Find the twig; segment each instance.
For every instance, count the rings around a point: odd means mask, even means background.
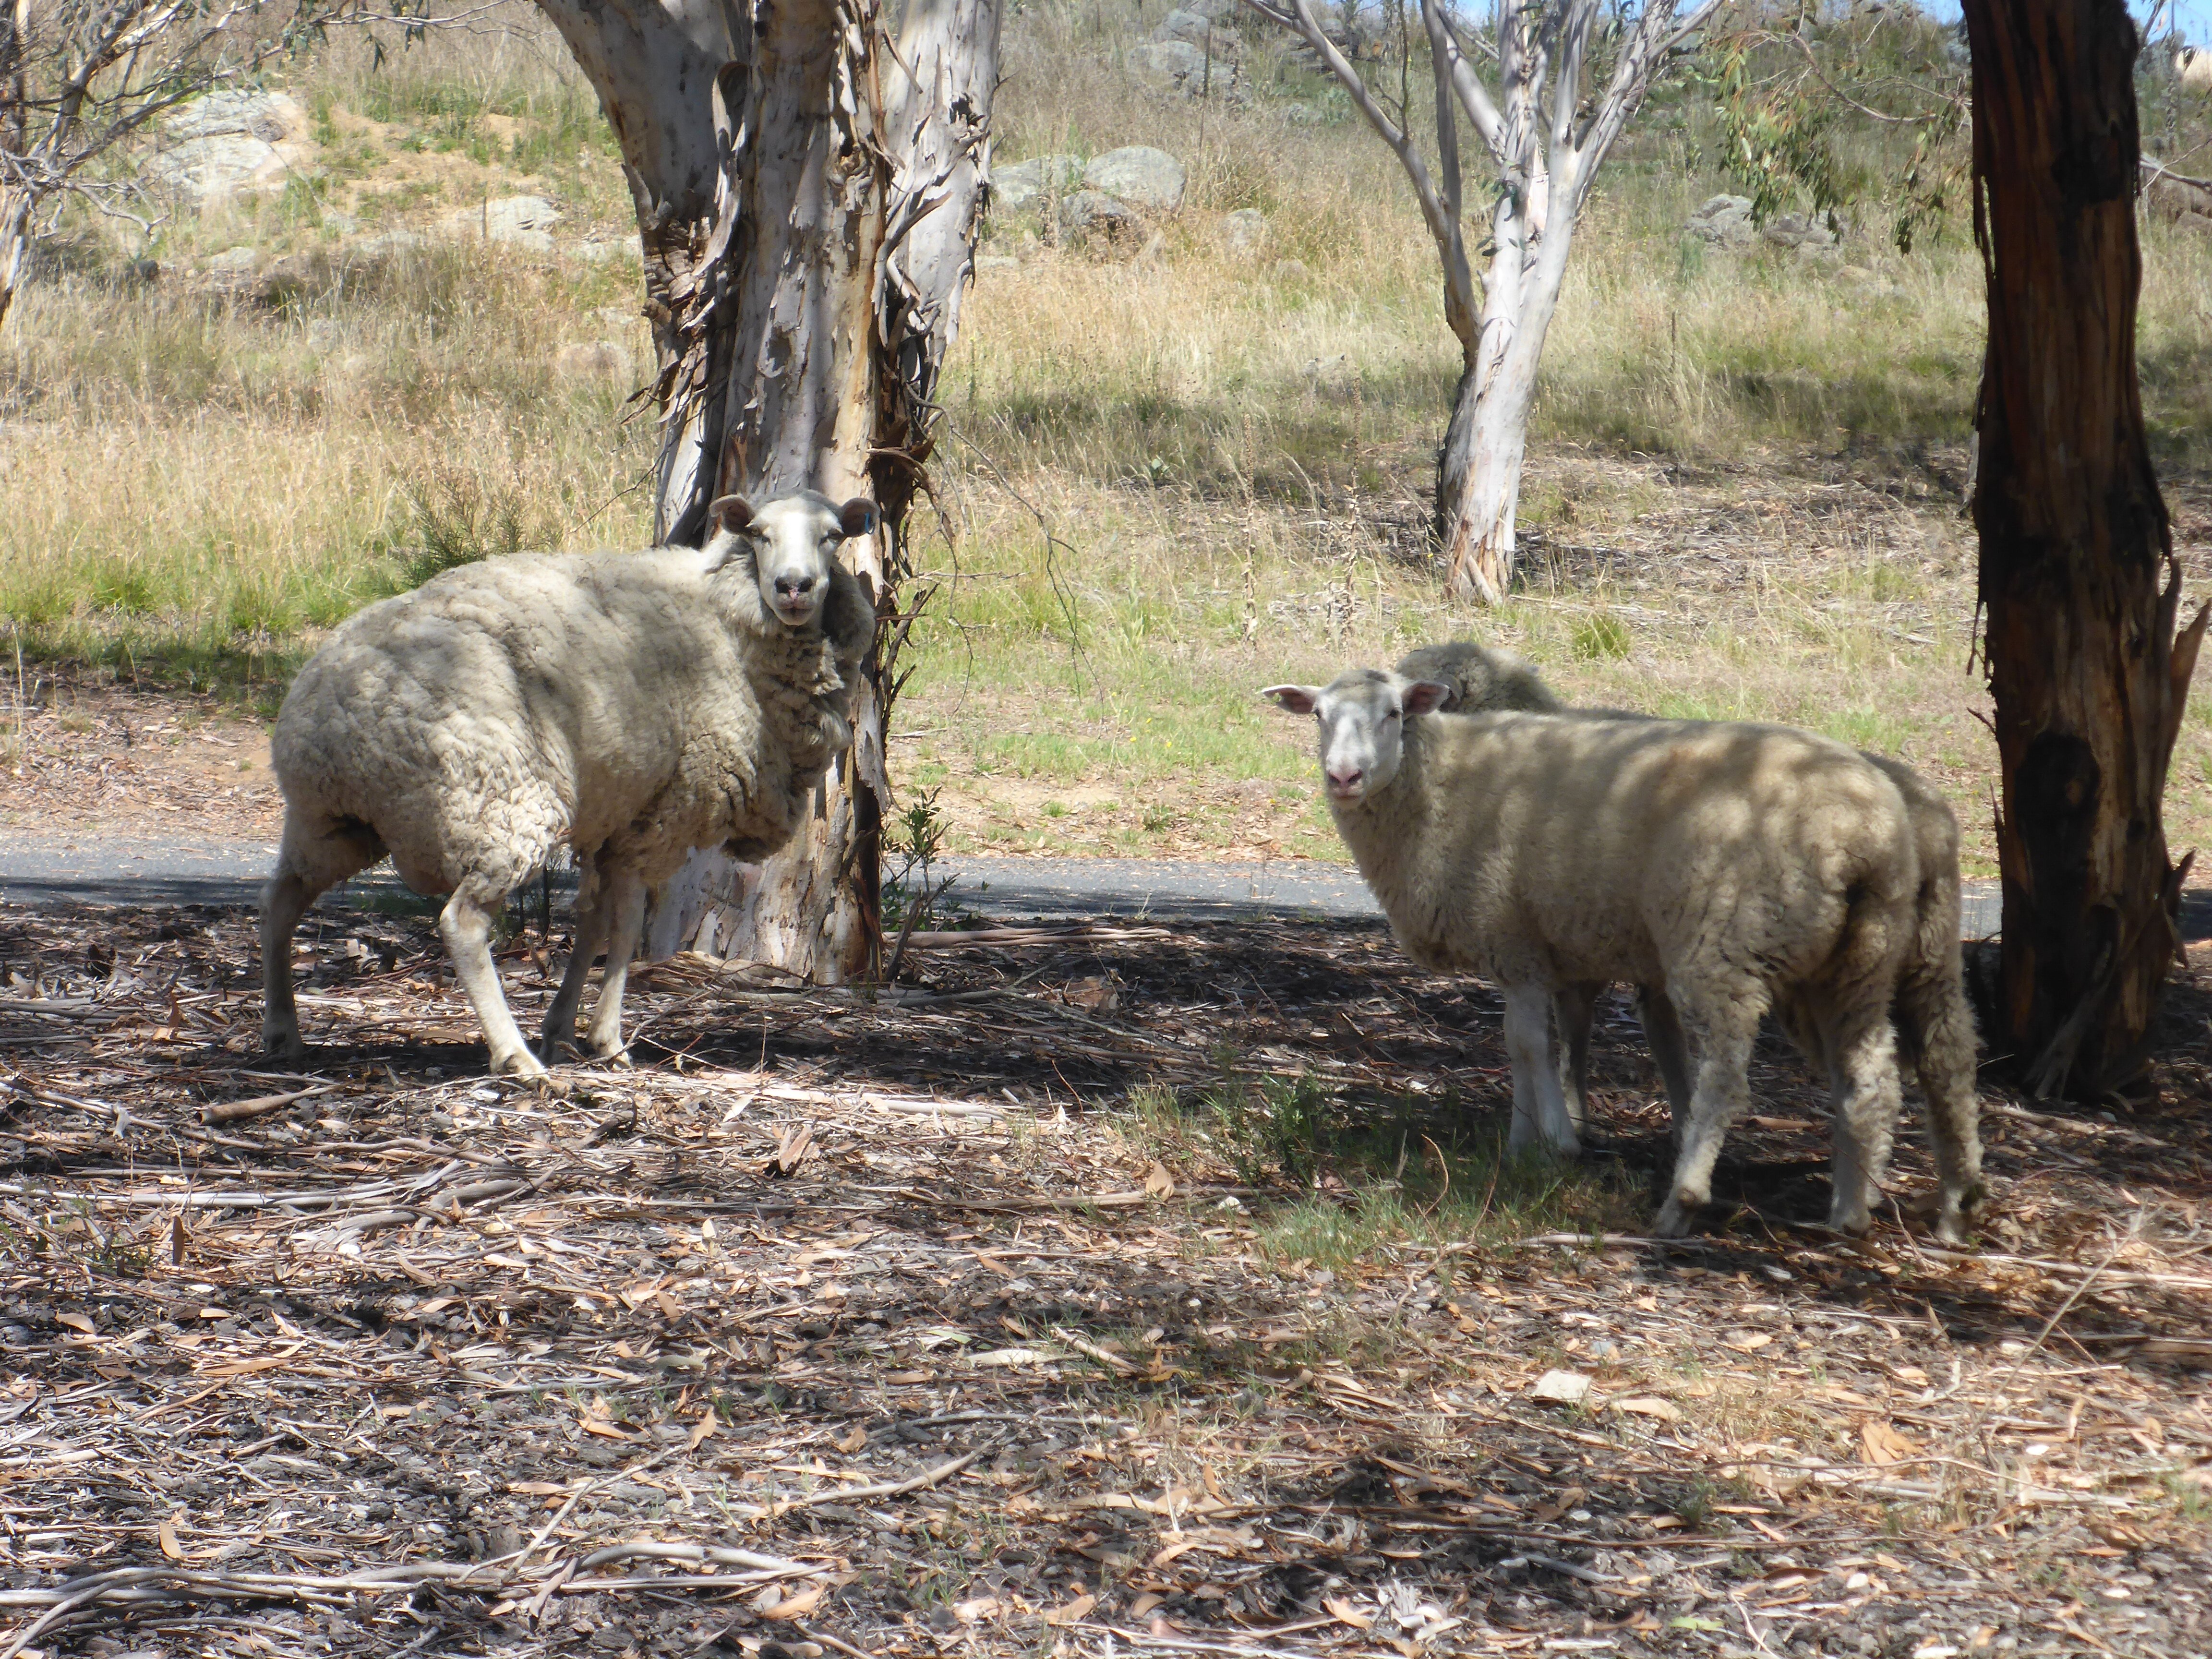
[[[1000,1439],[906,1480],[813,1494],[774,1504],[770,1512],[776,1515],[827,1504],[848,1504],[856,1501],[896,1497],[936,1485],[999,1449],[1006,1442]]]

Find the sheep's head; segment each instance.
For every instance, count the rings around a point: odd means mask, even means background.
[[[740,544],[750,547],[762,604],[774,616],[794,630],[816,622],[828,595],[838,545],[847,539],[872,532],[878,521],[874,502],[856,496],[840,506],[817,491],[804,490],[771,499],[757,507],[741,495],[723,496],[712,502],[708,511],[714,532],[708,545],[708,573],[717,571]]]
[[[1453,689],[1437,680],[1408,680],[1387,670],[1349,670],[1324,688],[1279,684],[1261,692],[1291,713],[1314,715],[1318,725],[1320,757],[1328,794],[1336,803],[1355,805],[1386,787],[1397,775],[1403,757],[1403,720],[1446,707]]]

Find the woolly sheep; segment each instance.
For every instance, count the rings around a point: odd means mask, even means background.
[[[1981,1159],[1976,1080],[1976,1037],[1963,983],[1959,830],[1954,813],[1942,793],[1899,760],[1862,750],[1898,789],[1911,822],[1920,877],[1914,940],[1892,1013],[1928,1104],[1932,1139],[1954,1147],[1968,1194],[1978,1190]],[[1395,672],[1405,678],[1437,680],[1450,688],[1440,713],[1562,707],[1530,667],[1468,641],[1419,648],[1400,660]],[[1565,987],[1554,994],[1558,1068],[1569,1118],[1579,1132],[1585,1121],[1589,1031],[1601,983]],[[1638,1012],[1666,1090],[1678,1138],[1686,1120],[1690,1094],[1687,1060],[1678,1021],[1662,988],[1642,984],[1637,988]],[[1779,1012],[1808,1055],[1818,1055],[1816,1035],[1784,1004]],[[1567,711],[1600,718],[1641,718],[1614,708]]]
[[[874,529],[874,506],[861,497],[839,506],[811,489],[752,506],[738,495],[714,501],[707,545],[616,554],[521,555],[465,566],[363,611],[343,624],[300,673],[283,705],[271,744],[287,810],[277,866],[263,895],[264,1041],[281,1058],[302,1054],[289,964],[292,932],[315,896],[389,853],[400,878],[417,892],[451,894],[438,926],[487,1036],[492,1071],[543,1073],[507,1005],[489,948],[492,920],[508,894],[567,842],[582,866],[574,952],[544,1027],[545,1056],[569,1038],[589,967],[605,939],[608,963],[586,1042],[595,1054],[622,1054],[621,1000],[647,898],[698,847],[725,844],[738,858],[763,857],[789,838],[832,757],[849,744],[848,697],[876,623],[872,595],[835,557],[840,542]]]
[[[1331,813],[1404,948],[1422,966],[1484,974],[1504,991],[1517,1146],[1537,1132],[1562,1149],[1577,1145],[1549,1049],[1550,996],[1560,988],[1620,980],[1664,987],[1698,1061],[1686,1128],[1657,1230],[1678,1236],[1710,1198],[1711,1170],[1726,1130],[1748,1103],[1747,1061],[1761,1016],[1784,1005],[1828,1075],[1838,1122],[1832,1224],[1855,1232],[1869,1226],[1869,1197],[1886,1169],[1899,1098],[1890,1011],[1913,947],[1919,874],[1911,827],[1898,789],[1881,771],[1844,746],[1786,727],[1512,712],[1413,718],[1437,709],[1451,688],[1376,670],[1353,670],[1324,687],[1277,685],[1266,692],[1285,709],[1316,715]],[[1938,1134],[1945,1228],[1954,1234],[1968,1184],[1960,1149]]]

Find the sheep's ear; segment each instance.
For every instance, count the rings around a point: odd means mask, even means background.
[[[1420,715],[1449,709],[1455,698],[1452,686],[1430,679],[1413,683],[1405,688],[1401,695],[1403,712],[1408,715]]]
[[[846,501],[840,510],[840,528],[846,539],[870,534],[875,530],[878,518],[876,504],[866,497],[856,496]]]
[[[1279,684],[1262,689],[1261,695],[1272,699],[1283,708],[1296,714],[1310,714],[1316,710],[1319,694],[1318,689],[1292,684]]]
[[[734,532],[742,532],[751,526],[756,514],[751,505],[743,495],[731,495],[720,497],[711,502],[708,509],[710,531],[720,527]]]

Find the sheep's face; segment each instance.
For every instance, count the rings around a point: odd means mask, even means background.
[[[1450,687],[1437,681],[1411,681],[1383,670],[1349,670],[1325,688],[1285,684],[1268,687],[1262,693],[1291,713],[1313,715],[1318,726],[1320,757],[1328,794],[1333,802],[1350,805],[1370,798],[1394,781],[1402,763],[1404,720],[1444,708],[1452,695]]]
[[[728,538],[750,546],[763,605],[793,630],[815,623],[827,598],[839,544],[849,538],[873,532],[877,521],[874,504],[864,497],[854,497],[841,507],[817,491],[807,490],[781,496],[756,507],[741,496],[721,496],[710,506],[710,520],[720,531],[709,545],[708,572],[718,569],[729,550],[716,551]]]

